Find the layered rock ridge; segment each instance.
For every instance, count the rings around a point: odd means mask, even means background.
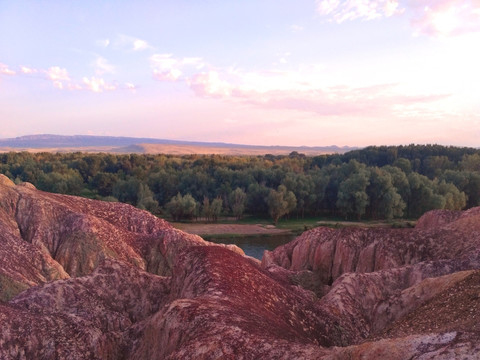
[[[473,319],[480,316],[480,284],[478,280],[480,265],[480,208],[475,208],[462,212],[432,211],[424,215],[419,221],[415,229],[383,229],[349,228],[336,230],[325,228],[317,228],[303,234],[292,242],[265,254],[261,266],[276,276],[313,292],[319,297],[318,306],[337,317],[336,322],[341,329],[342,336],[336,340],[336,346],[363,344],[333,351],[343,358],[410,358],[424,353],[425,358],[437,358],[438,354],[433,351],[430,357],[426,344],[431,344],[432,349],[445,348],[445,358],[456,358],[462,354],[475,357],[480,348],[477,341],[479,334],[477,324],[464,317],[469,316]],[[468,309],[457,322],[446,321],[448,312],[453,312],[455,305],[451,300],[448,306],[441,306],[442,298],[454,293],[458,294],[457,300],[466,302]],[[429,303],[437,303],[430,327],[418,328],[415,315],[421,317]],[[465,295],[461,284],[466,281],[478,291],[477,295]],[[401,332],[402,336],[411,335],[401,339],[392,337],[399,334],[397,322],[410,330]],[[393,347],[397,352],[379,351],[379,347]],[[386,336],[389,340],[380,340]]]
[[[52,280],[88,275],[105,259],[117,259],[157,275],[170,275],[174,257],[180,248],[195,245],[213,245],[194,235],[187,234],[175,229],[164,220],[126,204],[97,201],[71,196],[52,194],[36,190],[32,184],[24,183],[17,186],[2,174],[0,177],[0,280],[3,285],[0,299],[7,299],[20,290]],[[243,253],[239,248],[229,245],[230,249]]]

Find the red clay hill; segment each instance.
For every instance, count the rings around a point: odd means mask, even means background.
[[[480,207],[461,212],[432,211],[421,218],[415,229],[314,229],[272,252],[266,252],[261,263],[246,256],[235,246],[219,246],[172,228],[167,222],[125,204],[103,202],[42,192],[27,184],[16,185],[0,174],[0,359],[409,359],[413,358],[430,359],[479,358],[480,348]]]

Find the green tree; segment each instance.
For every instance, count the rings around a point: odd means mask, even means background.
[[[468,154],[463,155],[462,160],[460,163],[460,168],[467,171],[473,171],[480,172],[480,153],[475,153],[477,154],[472,154],[468,155]]]
[[[158,212],[159,208],[158,202],[154,199],[154,195],[148,186],[148,185],[133,177],[131,177],[126,180],[120,180],[116,182],[112,189],[112,195],[120,201],[133,205],[141,209],[148,210],[155,213]]]
[[[302,218],[303,218],[307,209],[314,207],[317,197],[315,193],[315,184],[313,180],[311,175],[308,174],[288,172],[286,175],[282,183],[286,188],[294,193],[297,200],[297,206],[296,208],[297,214],[301,214]],[[288,155],[292,157],[292,154]]]
[[[268,214],[268,207],[266,199],[267,199],[270,189],[265,186],[255,182],[248,187],[247,196],[247,211],[249,214],[262,215]]]
[[[419,217],[427,211],[435,209],[444,209],[446,201],[444,197],[436,193],[435,190],[436,186],[434,182],[423,175],[413,172],[408,175],[408,177],[410,188],[410,194],[407,209],[407,213],[409,217]]]
[[[366,191],[370,201],[368,208],[368,212],[371,218],[384,218],[389,220],[395,217],[400,217],[403,215],[403,211],[406,205],[402,198],[398,193],[396,188],[393,186],[392,177],[389,172],[383,170],[377,167],[370,168],[370,175],[369,184],[367,187]]]
[[[324,199],[325,195],[325,191],[328,183],[329,182],[329,178],[325,171],[321,169],[316,168],[307,173],[311,180],[311,184],[312,188],[308,195],[306,202],[306,212],[310,214],[318,214],[322,207],[322,203]]]
[[[402,198],[405,203],[407,202],[410,194],[410,187],[406,173],[402,169],[398,167],[386,165],[382,169],[390,174],[392,183],[395,188],[397,192]]]
[[[277,190],[271,189],[269,193],[267,198],[267,202],[269,210],[269,213],[273,220],[275,225],[277,225],[279,219],[283,216],[287,214],[291,211],[296,208],[296,197],[292,191],[288,191],[284,185],[280,185]]]
[[[99,172],[91,179],[91,186],[97,191],[99,195],[106,197],[112,195],[113,188],[118,179],[116,174],[109,173],[103,172]]]
[[[154,198],[153,192],[149,189],[148,185],[145,184],[141,182],[137,193],[137,207],[143,210],[146,210],[150,212],[155,214],[159,212],[159,207],[158,203]]]
[[[137,195],[139,191],[140,185],[141,184],[139,180],[133,177],[131,177],[126,180],[120,180],[116,182],[112,189],[112,195],[116,198],[121,202],[127,203],[135,206],[137,205],[138,197]]]
[[[230,194],[229,199],[230,206],[234,216],[235,216],[237,220],[241,218],[244,212],[245,208],[246,200],[247,196],[245,192],[241,189],[238,187]]]
[[[336,205],[341,213],[347,218],[352,217],[359,219],[365,214],[366,208],[369,202],[369,198],[366,191],[367,187],[369,184],[369,176],[368,171],[361,169],[340,183],[338,190],[338,199]]]
[[[453,162],[449,160],[448,156],[429,156],[424,159],[423,165],[423,171],[425,175],[431,179],[437,178],[439,176],[445,171],[449,169],[453,168]]]
[[[395,160],[392,165],[402,170],[405,174],[409,174],[412,170],[412,166],[410,161],[407,159],[403,158],[399,158]]]
[[[154,195],[160,206],[164,206],[179,190],[177,185],[178,183],[177,172],[173,170],[166,171],[165,169],[160,169],[160,170],[150,174],[148,177],[147,182]]]
[[[441,181],[438,185],[437,192],[445,198],[445,202],[444,209],[455,210],[460,210],[465,207],[467,202],[465,193],[460,191],[454,184],[450,183],[446,183],[445,181]]]
[[[468,175],[468,184],[466,188],[464,190],[468,198],[468,200],[467,207],[471,207],[480,206],[480,172],[470,172]]]
[[[215,198],[211,203],[208,197],[204,197],[202,207],[202,214],[206,219],[208,221],[216,222],[218,219],[222,211],[223,206],[223,202],[221,198],[219,197]]]
[[[202,208],[201,213],[204,218],[208,221],[209,221],[212,219],[212,215],[211,210],[210,201],[208,197],[204,196],[204,198],[202,204]]]
[[[211,206],[212,219],[215,223],[217,221],[222,211],[223,205],[223,200],[219,197],[217,197],[212,201]]]
[[[197,207],[197,203],[193,197],[189,193],[183,196],[179,193],[171,199],[166,205],[167,210],[175,221],[187,219],[192,219],[196,215]]]
[[[79,195],[84,187],[83,180],[76,170],[69,169],[64,172],[66,173],[61,173],[54,171],[46,174],[42,172],[39,177],[38,183],[35,185],[41,190],[62,194],[66,194]]]

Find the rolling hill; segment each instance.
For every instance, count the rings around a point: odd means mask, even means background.
[[[201,142],[146,138],[99,136],[81,135],[68,136],[44,134],[42,135],[31,135],[5,139],[0,139],[0,151],[4,152],[11,151],[50,152],[70,152],[74,151],[152,154],[162,153],[179,155],[194,154],[250,155],[261,155],[268,154],[279,155],[288,154],[294,151],[310,156],[335,153],[344,153],[357,148],[353,147],[339,147],[335,145],[314,147],[300,146],[274,146],[234,144],[218,142]]]

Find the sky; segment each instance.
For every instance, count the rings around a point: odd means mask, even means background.
[[[35,134],[125,136],[260,145],[352,146],[416,144],[436,144],[480,147],[480,0],[187,0],[146,1],[106,0],[0,0],[0,139]]]

